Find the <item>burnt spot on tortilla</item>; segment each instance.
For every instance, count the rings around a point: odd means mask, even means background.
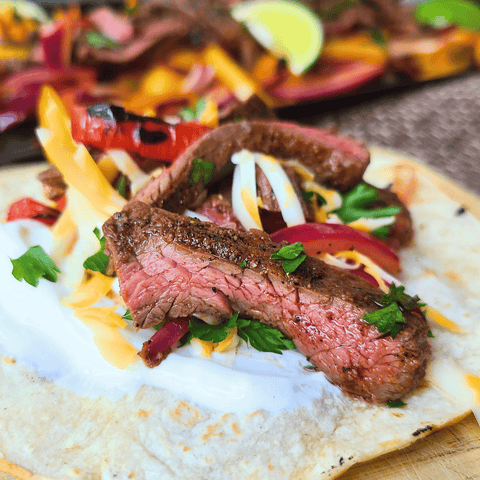
[[[462,206],[458,208],[455,213],[456,216],[460,216],[467,212],[466,207]]]
[[[422,428],[417,429],[412,435],[415,437],[420,435],[428,431],[432,431],[433,429],[433,427],[429,425],[426,426]]]

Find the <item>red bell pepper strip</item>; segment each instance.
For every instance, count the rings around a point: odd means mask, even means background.
[[[391,273],[397,273],[401,271],[399,256],[383,242],[363,232],[361,232],[345,225],[322,223],[307,223],[300,225],[286,228],[272,234],[271,237],[274,242],[288,241],[290,243],[301,242],[304,246],[305,250],[308,255],[314,256],[323,253],[335,254],[339,251],[346,250],[355,250],[365,255],[382,268]]]
[[[166,321],[164,325],[151,337],[151,339],[144,343],[139,355],[143,360],[146,366],[152,368],[159,365],[167,356],[171,351],[172,347],[189,331],[189,318],[177,318],[175,319]]]
[[[58,210],[49,207],[29,197],[25,197],[11,204],[7,213],[7,221],[10,221],[22,219],[31,219],[36,220],[46,225],[51,226],[56,222],[60,213]]]
[[[132,113],[126,112],[123,108],[106,104],[100,104],[88,108],[76,105],[71,109],[72,135],[77,142],[104,150],[111,149],[123,149],[131,153],[136,153],[144,157],[172,163],[190,144],[212,129],[204,125],[192,122],[171,125],[158,118],[143,117]]]

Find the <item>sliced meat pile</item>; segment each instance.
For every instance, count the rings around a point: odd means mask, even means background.
[[[146,187],[136,194],[135,199],[177,213],[183,213],[186,208],[195,209],[201,207],[207,196],[207,189],[201,182],[191,186],[189,181],[194,159],[199,158],[213,162],[215,167],[214,179],[220,177],[231,167],[230,160],[233,154],[243,149],[267,154],[281,160],[296,159],[315,173],[315,181],[326,186],[346,192],[360,182],[370,161],[370,156],[366,147],[356,140],[335,134],[328,130],[302,126],[294,123],[277,121],[273,122],[255,120],[226,124],[206,134],[187,148],[177,159],[173,165],[149,183]],[[386,242],[396,249],[408,245],[413,236],[413,225],[409,214],[394,193],[379,189],[379,200],[376,206],[397,205],[402,208],[397,217],[397,225],[391,231]],[[270,187],[264,183],[259,185],[259,194],[267,205],[274,204],[266,202],[267,196],[263,195]],[[298,184],[292,172],[288,172],[294,185]]]
[[[132,200],[124,209],[107,221],[103,228],[111,258],[120,282],[121,293],[131,312],[136,326],[146,328],[167,319],[199,314],[228,318],[235,312],[266,323],[278,329],[293,342],[326,377],[349,395],[374,402],[383,402],[400,398],[415,387],[424,376],[430,350],[427,340],[428,325],[422,314],[416,310],[405,312],[407,326],[393,340],[390,335],[380,334],[376,327],[362,320],[363,315],[378,308],[381,292],[361,279],[309,256],[293,274],[285,274],[280,261],[270,259],[272,253],[280,247],[272,242],[266,233],[254,230],[240,232],[176,214]],[[246,268],[240,267],[245,260]]]
[[[303,127],[296,124],[286,122],[247,121],[227,124],[208,133],[188,148],[175,162],[172,167],[164,172],[136,195],[136,199],[172,211],[180,212],[196,203],[203,188],[200,183],[192,187],[188,181],[194,158],[200,158],[214,162],[217,173],[227,166],[233,154],[244,149],[271,155],[278,159],[296,159],[315,172],[317,182],[345,191],[352,187],[361,180],[370,160],[369,153],[365,147],[354,140],[332,134],[328,131],[310,127]]]

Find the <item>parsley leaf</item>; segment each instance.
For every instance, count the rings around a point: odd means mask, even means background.
[[[215,165],[213,162],[199,158],[195,158],[193,161],[192,169],[190,173],[189,180],[190,185],[194,185],[201,181],[205,186],[209,182],[212,176],[215,169]]]
[[[297,242],[283,247],[277,251],[273,252],[270,258],[276,260],[283,260],[282,265],[283,268],[286,273],[293,273],[306,258],[306,254],[302,242]]]
[[[245,268],[246,266],[246,260],[243,260],[240,265],[240,267]]]
[[[416,295],[412,297],[405,293],[405,286],[396,286],[393,282],[390,286],[388,293],[382,295],[381,304],[388,305],[392,303],[396,303],[405,309],[410,310],[419,307],[424,307],[425,303],[420,303],[420,298]]]
[[[432,331],[430,330],[429,329],[427,336],[430,338],[435,338],[435,337]]]
[[[406,403],[399,399],[395,400],[391,400],[387,401],[387,407],[390,408],[401,408],[407,405]]]
[[[379,303],[383,308],[364,315],[363,319],[371,324],[375,324],[381,333],[390,333],[393,339],[397,335],[407,322],[403,316],[402,310],[411,310],[418,307],[419,308],[426,305],[420,302],[420,298],[416,295],[412,297],[405,293],[405,286],[397,286],[393,283],[391,283],[388,293],[383,293]]]
[[[389,226],[386,226],[386,225],[377,228],[371,231],[370,230],[370,234],[384,240],[386,240],[387,237],[390,230]]]
[[[259,321],[251,320],[239,319],[237,327],[237,335],[257,350],[261,352],[272,352],[277,354],[281,354],[283,350],[294,350],[295,348],[293,341],[284,337],[282,333],[276,329]]]
[[[363,319],[371,324],[375,324],[381,333],[390,333],[393,339],[397,335],[406,322],[399,307],[396,303],[392,303],[392,304],[379,310],[376,310],[364,315]]]
[[[316,203],[318,205],[324,205],[327,203],[323,196],[322,197],[319,193],[312,191],[302,191],[302,196],[305,201],[306,202],[312,204]]]
[[[185,108],[180,111],[180,115],[184,121],[191,121],[198,120],[201,115],[204,111],[207,105],[205,98],[200,98],[193,107]]]
[[[122,319],[133,321],[133,318],[132,318],[130,310],[127,310],[122,317]]]
[[[35,287],[38,285],[40,278],[44,278],[49,281],[55,283],[58,279],[57,273],[61,273],[60,269],[57,266],[44,250],[42,247],[37,245],[29,248],[23,255],[16,259],[10,259],[13,266],[12,275],[19,281],[24,280],[29,284]]]
[[[104,252],[105,245],[106,241],[106,237],[101,237],[99,229],[96,228],[92,231],[99,240],[100,244],[100,248],[98,252],[91,256],[86,259],[83,264],[83,267],[88,270],[97,271],[103,274],[105,274],[108,266],[109,258]]]
[[[125,175],[122,174],[116,183],[116,189],[119,194],[124,198],[126,199],[127,198],[126,193],[127,184],[126,181],[127,180]]]
[[[237,335],[253,347],[259,351],[281,354],[282,350],[295,349],[293,342],[283,336],[283,334],[274,328],[257,320],[240,319],[238,311],[225,323],[221,325],[209,325],[195,319],[190,320],[190,332],[192,337],[207,341],[218,343],[226,339],[231,329],[237,327]]]
[[[387,44],[385,37],[382,32],[378,27],[374,27],[370,28],[370,36],[372,39],[377,45],[384,46]]]
[[[396,206],[390,206],[372,209],[368,209],[367,207],[379,198],[377,190],[373,187],[364,183],[359,183],[351,190],[342,196],[342,207],[335,212],[344,223],[349,223],[362,218],[382,218],[397,215],[400,211],[400,207]]]
[[[94,48],[114,48],[120,46],[109,38],[97,32],[91,30],[86,32],[85,33],[85,39],[88,44]]]

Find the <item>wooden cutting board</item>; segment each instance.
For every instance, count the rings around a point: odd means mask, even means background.
[[[480,480],[480,427],[472,413],[460,422],[442,429],[402,450],[391,453],[351,468],[338,479],[343,480]],[[34,165],[32,166],[11,167],[0,169],[0,190],[1,194],[0,205],[3,207],[20,196],[28,193],[35,196],[41,192],[40,183],[25,185],[25,178],[31,179],[44,169],[46,165]],[[428,175],[443,191],[463,205],[480,220],[480,199],[442,175],[437,173],[415,160],[395,152],[374,148],[371,154],[389,155],[402,162],[410,164]],[[39,478],[12,466],[11,475],[0,471],[0,480],[40,480]],[[4,217],[6,208],[0,208],[0,218]],[[2,466],[0,458],[0,470],[6,470]]]

